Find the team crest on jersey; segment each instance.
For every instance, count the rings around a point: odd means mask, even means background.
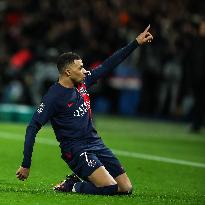
[[[39,114],[43,112],[45,105],[44,103],[41,103],[37,109],[37,111]]]
[[[88,91],[87,93],[86,86],[82,83],[80,84],[79,85],[77,89],[78,91],[81,95],[85,95],[85,94],[89,96]]]

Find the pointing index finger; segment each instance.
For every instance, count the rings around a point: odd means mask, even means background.
[[[144,31],[145,34],[150,28],[150,23]]]

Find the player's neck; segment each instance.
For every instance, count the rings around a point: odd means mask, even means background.
[[[69,88],[73,88],[74,86],[73,82],[69,79],[71,78],[59,77],[58,83],[62,85],[64,87]]]

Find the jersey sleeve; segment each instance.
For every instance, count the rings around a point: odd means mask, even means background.
[[[126,46],[122,48],[117,51],[111,56],[108,58],[100,65],[95,69],[91,71],[90,70],[90,74],[86,76],[85,83],[87,87],[91,86],[92,84],[96,83],[96,81],[104,76],[114,69],[117,66],[131,54],[138,46],[138,44],[136,40],[134,41],[133,41]]]
[[[46,124],[55,113],[55,105],[54,100],[47,97],[44,97],[41,104],[39,106],[35,112],[26,130],[23,155],[24,156],[22,164],[22,167],[29,168],[31,165],[31,161],[34,143],[35,143],[35,139],[36,135],[43,125]]]

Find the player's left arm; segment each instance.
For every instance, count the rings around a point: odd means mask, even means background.
[[[142,45],[151,42],[153,38],[152,34],[149,32],[150,26],[150,24],[142,33],[137,36],[135,40],[130,43],[126,46],[122,48],[117,51],[111,56],[108,58],[100,65],[95,69],[90,72],[90,74],[88,74],[85,80],[86,85],[89,86],[96,82],[97,80],[101,78],[107,74],[113,69],[117,66],[131,54],[138,46],[138,45]]]

